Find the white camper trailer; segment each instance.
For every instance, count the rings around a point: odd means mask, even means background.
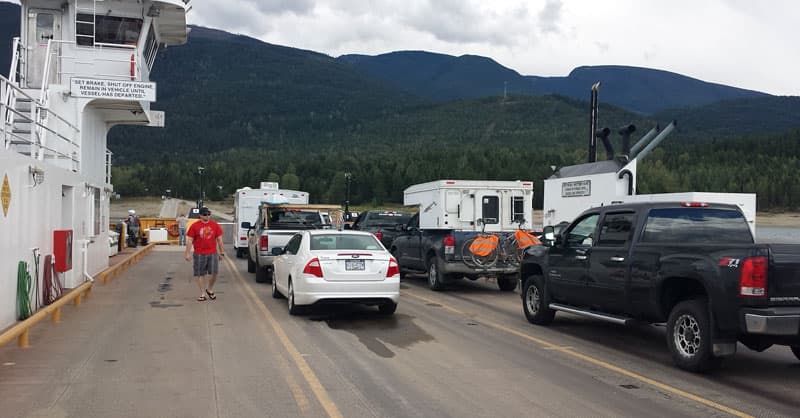
[[[533,183],[529,181],[444,180],[439,180],[408,187],[404,192],[404,206],[417,206],[419,210],[419,229],[443,229],[477,231],[483,229],[477,219],[482,219],[487,232],[515,231],[520,225],[518,221],[524,219],[522,228],[531,229],[532,218]]]
[[[254,224],[258,215],[260,204],[264,202],[275,204],[283,203],[294,204],[309,204],[309,194],[305,192],[279,188],[279,184],[275,182],[260,182],[260,189],[253,189],[246,187],[237,190],[234,196],[234,224],[236,225],[237,235],[234,241],[234,247],[237,257],[242,257],[248,250],[248,245],[247,234],[249,226],[244,223]]]

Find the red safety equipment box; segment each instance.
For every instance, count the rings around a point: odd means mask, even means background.
[[[58,272],[65,272],[72,269],[72,254],[73,232],[72,230],[54,230],[54,244],[55,270]]]

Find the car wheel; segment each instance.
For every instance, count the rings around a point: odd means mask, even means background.
[[[397,303],[392,302],[389,302],[379,305],[379,310],[380,314],[385,315],[393,315],[395,312],[397,307]]]
[[[293,285],[291,279],[289,279],[288,284],[288,294],[287,298],[288,302],[288,310],[290,315],[299,315],[301,312],[301,307],[296,305],[295,302]]]
[[[719,365],[720,358],[714,356],[711,338],[711,324],[708,311],[707,301],[698,299],[680,302],[671,311],[667,325],[667,343],[674,362],[681,369],[694,372],[701,372],[710,370]]]
[[[248,256],[247,259],[247,271],[250,273],[252,273],[256,272],[256,265],[254,261]]]
[[[551,309],[547,306],[547,298],[544,289],[542,276],[531,276],[525,282],[523,288],[523,307],[526,318],[529,322],[539,325],[548,325],[553,321],[555,314],[555,310]]]
[[[444,289],[443,274],[439,270],[437,261],[435,256],[428,258],[428,284],[430,289],[435,291],[439,291]]]
[[[799,361],[800,359],[800,346],[792,346],[790,347],[792,352]]]
[[[243,256],[243,250],[240,248],[236,248],[235,251],[236,258],[242,258]]]
[[[280,299],[283,296],[279,291],[276,284],[277,280],[273,273],[272,286],[272,297],[276,299]]]
[[[510,292],[515,290],[517,286],[517,282],[515,273],[510,275],[501,276],[497,278],[497,283],[500,290],[503,291]]]

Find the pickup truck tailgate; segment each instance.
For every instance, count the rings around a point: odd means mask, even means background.
[[[792,244],[769,244],[771,249],[772,263],[768,278],[768,296],[772,304],[785,304],[800,305],[800,245]]]

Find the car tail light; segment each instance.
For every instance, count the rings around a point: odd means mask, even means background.
[[[240,239],[240,241],[247,241],[247,236],[241,236]]]
[[[304,268],[303,273],[312,275],[317,277],[322,278],[323,276],[321,265],[318,258],[313,258],[308,262]]]
[[[708,207],[710,203],[704,202],[681,202],[681,206],[686,207]]]
[[[390,258],[389,261],[389,266],[387,270],[386,276],[387,278],[392,277],[399,274],[399,267],[397,262],[395,258]]]
[[[767,293],[768,259],[764,256],[744,258],[740,272],[740,295],[747,297],[766,297]]]
[[[260,250],[264,251],[268,250],[268,236],[264,235],[260,236],[259,244]]]
[[[382,232],[375,232],[374,235],[379,241],[381,241],[383,237],[383,236]]]
[[[455,236],[451,234],[446,236],[443,239],[444,250],[445,254],[454,254],[455,240]]]

